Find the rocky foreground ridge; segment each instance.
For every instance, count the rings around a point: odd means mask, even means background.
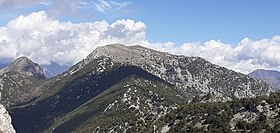
[[[10,115],[9,116],[8,112],[2,104],[0,104],[0,132],[3,133],[15,133],[15,131],[12,125],[12,121]]]

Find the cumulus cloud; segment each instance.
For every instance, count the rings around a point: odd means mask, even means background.
[[[62,22],[49,18],[46,12],[42,11],[40,12],[32,13],[27,16],[21,16],[9,22],[6,27],[0,27],[0,58],[16,58],[20,56],[26,56],[41,64],[49,64],[51,60],[63,64],[73,64],[84,58],[98,46],[113,43],[121,43],[133,45],[148,45],[145,36],[146,27],[144,23],[131,20],[119,20],[111,24],[110,24],[105,21],[101,21],[84,23],[74,24],[70,22]]]
[[[61,22],[49,17],[45,11],[32,13],[26,16],[21,16],[11,21],[4,27],[0,27],[0,60],[14,59],[21,56],[26,56],[41,64],[48,64],[53,61],[63,64],[74,64],[86,57],[90,53],[98,46],[115,43],[121,43],[127,45],[142,45],[150,48],[175,54],[190,56],[199,56],[204,58],[213,63],[244,73],[248,73],[256,69],[269,69],[280,70],[280,36],[275,36],[271,38],[263,39],[255,41],[248,38],[245,38],[235,45],[225,43],[215,40],[210,40],[204,43],[196,42],[191,42],[180,45],[176,45],[172,42],[165,42],[151,43],[146,38],[146,25],[142,22],[126,19],[119,20],[110,24],[105,21],[101,21],[82,23]]]
[[[226,44],[222,42],[214,40],[211,40],[204,43],[196,43],[198,42],[190,43],[186,43],[182,45],[176,46],[172,43],[157,43],[150,45],[152,48],[171,53],[189,56],[199,56],[204,58],[214,63],[234,70],[239,72],[246,73],[252,72],[253,70],[260,69],[271,69],[280,70],[280,36],[275,36],[270,39],[264,39],[256,41],[251,40],[247,38],[244,39],[234,47],[232,44]]]

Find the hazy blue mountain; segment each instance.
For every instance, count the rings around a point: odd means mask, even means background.
[[[263,80],[272,85],[272,87],[276,88],[276,89],[280,90],[280,72],[273,70],[267,70],[260,69],[256,70],[249,74],[249,75],[258,79]]]
[[[10,59],[0,59],[0,69],[1,69],[8,66],[11,62],[13,62],[14,59],[8,58]]]
[[[45,68],[45,72],[47,76],[47,77],[51,78],[49,77],[53,77],[64,72],[65,71],[71,67],[67,65],[61,65],[55,62],[51,61],[51,64],[49,65],[43,65],[41,66]]]
[[[0,69],[1,69],[9,65],[10,64],[4,63],[0,63]]]

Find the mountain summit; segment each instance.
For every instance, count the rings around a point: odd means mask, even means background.
[[[36,63],[35,63],[26,57],[20,57],[14,61],[8,66],[0,70],[0,75],[3,75],[5,73],[15,71],[13,72],[18,72],[22,74],[24,74],[28,76],[33,77],[40,79],[46,79],[46,74],[45,76],[44,68],[43,68]]]
[[[98,47],[90,54],[79,65],[80,68],[89,63],[94,59],[103,58],[110,58],[113,62],[117,62],[123,65],[127,65],[136,66],[176,86],[182,93],[189,94],[193,96],[198,95],[204,95],[213,94],[213,97],[208,100],[217,101],[225,101],[234,98],[254,97],[258,95],[267,95],[274,91],[268,84],[259,80],[255,79],[243,74],[235,72],[211,63],[204,59],[199,57],[189,57],[174,55],[167,53],[154,50],[140,46],[125,46],[121,44],[112,44],[109,45]]]
[[[43,132],[51,132],[56,133],[69,132],[151,132],[158,129],[154,127],[150,130],[146,130],[149,125],[151,126],[158,120],[164,117],[167,113],[180,107],[185,104],[193,103],[234,101],[236,99],[254,97],[261,95],[268,95],[275,90],[267,83],[243,74],[235,72],[211,63],[200,57],[190,57],[174,55],[154,50],[140,46],[125,46],[121,44],[113,44],[96,48],[87,58],[78,63],[65,72],[46,81],[36,89],[41,90],[46,90],[39,97],[24,107],[16,107],[11,110],[11,114],[15,129],[19,132],[26,132],[30,133]]]

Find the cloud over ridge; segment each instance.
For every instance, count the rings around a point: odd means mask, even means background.
[[[72,64],[77,62],[84,58],[98,46],[99,46],[111,43],[124,43],[134,45],[147,45],[145,37],[145,31],[146,27],[144,23],[131,20],[119,20],[111,24],[110,24],[105,21],[101,21],[84,23],[74,24],[70,22],[62,22],[49,18],[45,11],[30,13],[28,16],[21,16],[9,22],[6,27],[0,27],[0,58],[16,58],[23,55],[31,58],[35,61],[41,64],[48,64],[52,60],[64,64]]]
[[[4,27],[0,27],[0,60],[14,59],[21,56],[26,56],[41,64],[48,64],[53,61],[63,64],[74,64],[84,58],[98,46],[115,43],[121,43],[127,45],[141,45],[162,51],[189,56],[200,56],[214,63],[243,73],[247,73],[259,68],[280,70],[280,36],[276,36],[255,41],[248,38],[245,38],[236,45],[228,44],[215,40],[210,40],[204,43],[194,42],[185,43],[181,45],[176,45],[172,42],[165,42],[151,43],[146,38],[146,26],[143,22],[126,19],[118,20],[110,24],[105,21],[101,21],[82,23],[61,22],[49,17],[45,11],[41,11],[32,13],[26,16],[21,16],[11,21]]]

